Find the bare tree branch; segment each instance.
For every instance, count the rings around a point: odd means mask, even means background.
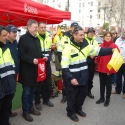
[[[121,0],[105,0],[102,4],[101,8],[105,9],[104,8],[107,10],[105,11],[106,19],[107,21],[112,23],[114,21],[115,22],[117,27],[118,27],[121,21],[123,15],[125,15],[125,8],[123,4],[123,1]]]

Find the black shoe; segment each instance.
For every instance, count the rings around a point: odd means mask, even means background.
[[[67,100],[66,96],[65,96],[61,99],[61,103],[64,104]]]
[[[86,95],[92,99],[94,99],[94,95],[90,92]]]
[[[79,121],[78,117],[74,114],[71,115],[67,114],[68,117],[75,122],[78,122]]]
[[[105,103],[104,104],[105,107],[109,106],[110,100],[111,99],[106,99]]]
[[[12,112],[10,115],[10,117],[16,117],[17,116],[17,112]]]
[[[47,102],[43,102],[43,104],[49,106],[50,107],[54,107],[54,104],[49,101]]]
[[[38,111],[41,111],[42,109],[42,105],[40,104],[36,104],[35,107]]]
[[[32,122],[33,120],[33,119],[30,115],[29,113],[25,114],[23,112],[23,118],[27,121]]]
[[[33,109],[29,111],[30,114],[37,115],[37,116],[41,115],[41,113],[33,108]]]
[[[97,104],[103,103],[105,100],[104,98],[100,98],[96,103]]]
[[[84,113],[81,109],[80,111],[76,111],[76,113],[82,117],[86,117],[86,113]]]

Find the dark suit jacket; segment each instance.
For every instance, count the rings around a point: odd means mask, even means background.
[[[36,66],[33,62],[33,59],[36,58],[36,59],[41,58],[43,57],[41,53],[41,49],[40,42],[38,38],[33,36],[28,32],[22,36],[21,37],[19,41],[19,53],[20,63],[19,78],[19,82],[24,85],[27,86],[36,86],[40,83],[37,82],[37,64]]]

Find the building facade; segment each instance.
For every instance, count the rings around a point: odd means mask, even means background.
[[[71,20],[78,21],[81,26],[84,27],[88,27],[93,26],[91,27],[96,27],[103,25],[103,21],[100,15],[100,13],[98,9],[98,6],[101,6],[101,1],[97,0],[76,0],[72,1],[74,0],[69,0],[69,10],[71,13]],[[45,4],[57,9],[59,9],[65,11],[68,7],[68,0],[43,0],[43,4]]]
[[[111,11],[110,5],[106,5],[106,9],[104,6],[105,6],[104,4],[106,0],[105,1],[103,0],[32,0],[34,1],[45,4],[57,9],[65,11],[68,10],[71,12],[71,20],[76,21],[84,28],[93,27],[97,29],[101,29],[99,28],[102,27],[104,23],[108,23],[112,26],[116,26],[116,25],[115,21],[111,20],[110,19],[110,9]],[[125,21],[123,22],[122,20],[123,26],[124,28],[124,23]],[[107,17],[106,11],[107,12],[109,13]],[[119,25],[120,27],[120,22]]]

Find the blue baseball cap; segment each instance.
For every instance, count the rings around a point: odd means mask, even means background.
[[[91,32],[95,32],[95,29],[92,27],[88,28],[88,29],[87,33]]]
[[[73,22],[70,27],[76,27],[80,25],[76,22]]]
[[[21,31],[14,26],[14,25],[9,24],[9,25],[4,28],[9,32],[12,32],[10,31],[14,32]]]

